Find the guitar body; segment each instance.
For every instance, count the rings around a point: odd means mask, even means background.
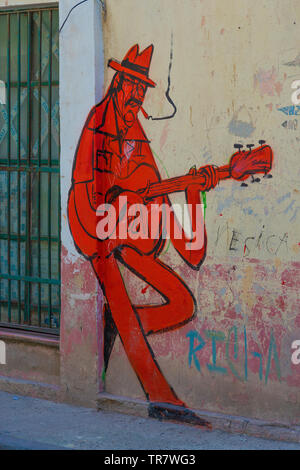
[[[100,240],[102,244],[102,251],[106,256],[116,249],[122,249],[122,247],[130,247],[144,254],[158,253],[163,247],[162,233],[163,213],[156,210],[155,205],[158,207],[163,207],[163,202],[167,203],[166,198],[162,195],[147,201],[142,196],[141,188],[146,188],[151,184],[160,183],[160,177],[157,169],[147,163],[143,163],[138,166],[126,177],[118,177],[114,175],[114,183],[105,195],[105,202],[111,205],[116,215],[116,220],[111,229],[106,235],[105,239]],[[154,219],[155,224],[151,224],[151,212]]]
[[[157,183],[161,181],[160,174],[159,176],[158,170],[151,165],[147,163],[142,163],[133,170],[133,171],[126,176],[122,177],[114,176],[114,180],[113,184],[110,188],[106,193],[105,198],[106,203],[112,203],[117,196],[124,191],[141,192],[141,188],[146,188],[150,184]]]

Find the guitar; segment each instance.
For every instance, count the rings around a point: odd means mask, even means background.
[[[253,150],[249,149],[249,151],[240,151],[241,146],[237,144],[240,150],[231,156],[230,163],[216,169],[218,174],[219,180],[229,179],[232,178],[239,181],[244,181],[252,175],[259,173],[266,175],[269,173],[272,167],[273,155],[271,147],[267,145],[263,145]],[[155,197],[169,194],[181,191],[185,191],[190,184],[198,184],[201,190],[201,184],[204,185],[206,181],[205,177],[201,175],[201,168],[197,171],[190,170],[189,174],[179,177],[172,178],[165,180],[160,183],[152,183],[146,188],[137,191],[143,195],[145,201],[148,201]]]
[[[119,246],[131,246],[135,248],[139,246],[145,254],[151,252],[160,241],[157,239],[133,239],[128,233],[120,235],[117,229],[118,225],[127,217],[127,208],[132,204],[140,203],[146,206],[147,210],[151,211],[151,201],[158,198],[174,193],[184,191],[192,184],[196,184],[200,191],[206,187],[206,179],[205,175],[201,174],[201,170],[191,169],[189,173],[183,176],[175,177],[160,181],[157,170],[145,163],[141,163],[128,177],[118,178],[117,176],[114,180],[114,185],[107,191],[105,199],[107,204],[111,204],[115,209],[117,216],[108,233],[101,237],[97,234],[99,239],[104,243],[108,243],[107,248],[109,252]],[[269,173],[272,167],[273,157],[273,153],[271,147],[266,145],[264,141],[259,141],[260,146],[254,149],[252,145],[248,145],[248,150],[241,150],[242,146],[238,144],[234,146],[239,150],[233,154],[230,159],[229,164],[216,168],[216,170],[219,180],[232,179],[243,182],[251,176],[255,174],[263,174],[264,176],[271,177]],[[145,181],[145,174],[152,176],[148,181],[152,181],[141,188],[141,181]],[[127,196],[121,201],[120,196]],[[258,177],[252,181],[259,181]]]

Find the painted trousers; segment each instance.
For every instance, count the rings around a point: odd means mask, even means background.
[[[105,259],[98,257],[92,260],[94,270],[106,297],[114,321],[130,363],[135,371],[148,400],[152,402],[172,403],[180,406],[184,406],[164,377],[156,361],[152,350],[147,339],[147,335],[164,331],[178,327],[192,319],[195,313],[195,303],[194,298],[186,285],[174,271],[159,260],[151,256],[142,255],[132,249],[124,247],[117,256],[112,255]],[[150,305],[134,306],[131,302],[118,266],[117,259],[126,266],[136,275],[150,285],[161,294],[165,301],[162,305]]]

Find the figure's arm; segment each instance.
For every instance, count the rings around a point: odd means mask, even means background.
[[[189,186],[186,191],[186,203],[187,201],[191,228],[193,236],[192,239],[187,237],[182,227],[179,223],[173,211],[171,211],[170,218],[170,237],[176,250],[185,261],[194,269],[199,269],[206,255],[207,241],[207,236],[204,218],[203,206],[201,200],[200,191],[208,191],[216,186],[218,182],[217,172],[213,166],[209,165],[198,170],[206,177],[206,182],[204,186],[199,189],[199,185],[194,184]]]

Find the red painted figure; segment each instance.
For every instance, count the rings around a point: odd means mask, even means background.
[[[202,426],[210,425],[192,413],[178,397],[162,373],[147,340],[147,335],[179,327],[193,318],[196,310],[195,300],[189,289],[176,273],[158,259],[165,241],[160,237],[152,241],[151,248],[143,251],[131,241],[108,242],[99,241],[96,232],[97,219],[96,210],[99,205],[105,202],[112,189],[118,188],[116,199],[122,190],[137,202],[144,201],[137,189],[146,188],[149,184],[161,181],[159,173],[146,136],[139,121],[138,116],[148,87],[154,87],[155,83],[147,76],[153,51],[152,45],[139,54],[139,45],[134,45],[121,63],[110,59],[108,65],[117,71],[103,100],[91,109],[85,124],[77,148],[73,167],[72,184],[69,195],[68,212],[70,228],[78,251],[90,261],[107,300],[106,315],[106,357],[113,344],[113,336],[109,341],[109,333],[116,329],[119,335],[129,360],[134,369],[149,402],[149,414],[154,417],[184,420]],[[133,305],[128,295],[117,261],[123,263],[137,276],[145,281],[160,293],[165,301],[162,305]],[[193,207],[201,203],[200,190],[209,190],[217,184],[218,178],[215,168],[209,165],[195,172],[203,176],[202,185],[192,184],[185,189],[187,201]],[[173,245],[183,259],[194,269],[199,269],[206,252],[206,232],[202,248],[195,250],[186,249],[187,239],[182,229],[182,239],[174,238],[174,233],[170,234]],[[168,196],[164,194],[153,198],[148,204],[169,203]],[[172,211],[171,227],[176,221]],[[192,228],[196,225],[193,217]]]

